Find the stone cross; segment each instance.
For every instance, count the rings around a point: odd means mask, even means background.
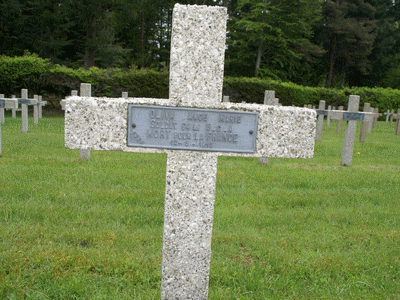
[[[342,121],[341,119],[339,120],[337,120],[337,122],[336,133],[340,133],[341,129],[341,125]],[[339,110],[343,110],[344,108],[343,106],[339,106],[338,109]]]
[[[317,116],[330,114],[330,118],[334,120],[348,120],[343,143],[341,161],[341,165],[349,166],[351,163],[355,136],[356,130],[356,125],[357,121],[363,121],[372,122],[374,115],[373,113],[363,112],[358,112],[359,104],[360,97],[356,95],[350,95],[348,105],[348,111],[333,111],[325,110],[321,109],[317,110]],[[322,127],[318,122],[317,128]],[[321,102],[320,105],[321,108]]]
[[[2,107],[2,105],[0,102],[0,124],[3,124],[5,121],[5,113],[4,102]],[[4,100],[4,94],[0,94],[0,99]]]
[[[314,150],[315,120],[316,115],[314,111],[302,108],[269,106],[265,105],[227,103],[221,102],[223,77],[226,26],[227,15],[225,7],[190,6],[176,4],[174,8],[171,44],[169,99],[135,98],[121,98],[69,97],[66,102],[65,119],[65,147],[72,149],[117,150],[136,152],[167,153],[165,190],[161,293],[161,299],[207,299],[211,253],[211,242],[218,155],[261,157],[311,158]]]
[[[326,123],[326,126],[329,127],[330,123],[330,121],[332,118],[331,114],[332,110],[331,105],[328,105],[328,109],[327,109],[328,111]]]
[[[393,112],[392,117],[394,119],[396,119],[396,135],[400,135],[400,109],[398,109],[397,114],[394,114]]]
[[[80,88],[80,93],[81,97],[91,97],[91,84],[85,83],[81,83]],[[80,149],[80,159],[85,160],[90,158],[90,149]]]
[[[28,132],[28,105],[36,105],[38,100],[36,99],[28,99],[28,90],[26,89],[22,89],[21,92],[21,98],[16,98],[15,99],[14,94],[11,99],[7,98],[6,100],[14,100],[14,99],[18,101],[18,104],[21,104],[21,120],[22,132],[24,133]],[[18,106],[12,108],[13,114],[13,118],[16,117],[14,113]]]
[[[359,137],[360,142],[365,142],[366,134],[368,133],[368,129],[372,126],[372,122],[371,120],[369,121],[363,120],[361,125],[360,134],[360,139]],[[365,104],[364,102],[364,107],[363,112],[371,112],[370,103],[366,102]]]
[[[17,104],[17,108],[12,108],[11,111],[12,109],[12,118],[14,118],[15,120],[16,116],[16,112],[21,110],[19,108],[18,110],[18,106]],[[14,95],[12,95],[12,99],[14,99],[15,98],[16,100],[16,96]]]
[[[22,98],[18,99],[18,104],[21,104],[21,118],[22,132],[24,133],[28,132],[28,105],[33,105],[37,104],[37,100],[35,99],[28,99],[28,90],[26,89],[22,89],[21,92],[21,97]]]
[[[42,96],[39,95],[38,98],[38,105],[39,113],[38,118],[41,119],[43,114],[43,105],[44,107],[47,103],[47,101],[42,101]]]
[[[275,98],[275,91],[271,90],[265,90],[264,99],[264,105],[269,105],[278,106],[279,104],[279,98]]]
[[[37,125],[40,118],[42,118],[42,106],[46,105],[47,103],[46,101],[42,101],[42,96],[36,95],[34,95],[34,99],[38,102],[37,103],[33,105],[33,124]]]
[[[18,103],[17,99],[4,99],[4,95],[2,94],[0,94],[0,109],[9,109],[16,108],[18,107]],[[0,155],[1,157],[2,150],[2,146],[1,129],[1,121],[0,124]]]
[[[264,99],[264,105],[279,106],[279,99],[277,98],[275,98],[275,91],[271,90],[265,90]],[[269,158],[267,157],[260,157],[259,159],[259,163],[262,164],[268,165],[269,161]]]
[[[390,125],[392,125],[394,113],[394,109],[392,109],[390,113],[390,120],[389,118],[390,122]]]

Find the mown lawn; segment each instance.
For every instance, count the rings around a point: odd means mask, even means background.
[[[348,167],[339,166],[345,125],[340,134],[335,134],[336,124],[324,128],[322,141],[316,142],[314,158],[307,160],[271,159],[268,166],[259,164],[257,158],[219,157],[212,248],[209,299],[400,299],[400,136],[396,136],[394,127],[380,121],[364,143],[355,142],[352,165]],[[21,134],[21,120],[7,116],[2,128],[2,156],[0,160],[0,299],[160,299],[163,209],[166,155],[92,151],[90,161],[79,161],[79,151],[65,149],[63,143],[63,117],[43,117],[36,126],[29,119],[29,133]]]

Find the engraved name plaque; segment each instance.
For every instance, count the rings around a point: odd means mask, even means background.
[[[130,104],[128,108],[128,132],[127,143],[128,147],[146,147],[168,149],[231,152],[255,153],[258,119],[258,114],[250,112],[236,112],[220,110],[200,109],[153,106],[143,106]]]

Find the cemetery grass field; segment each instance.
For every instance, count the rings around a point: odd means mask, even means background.
[[[259,164],[257,158],[219,157],[218,168],[212,246],[209,299],[400,299],[400,136],[396,136],[394,126],[380,121],[363,144],[356,139],[351,167],[339,166],[345,126],[343,121],[341,134],[336,134],[336,122],[328,127],[324,127],[322,141],[316,142],[314,158],[309,160],[271,159],[268,166]],[[0,299],[160,299],[164,187],[166,155],[92,151],[90,161],[79,161],[79,151],[64,149],[64,119],[60,116],[44,116],[36,126],[30,116],[28,133],[21,133],[21,119],[8,116],[2,127],[2,156],[0,160]]]

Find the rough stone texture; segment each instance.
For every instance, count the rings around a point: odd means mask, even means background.
[[[351,164],[354,142],[355,138],[356,128],[357,121],[353,120],[348,120],[347,126],[346,128],[344,140],[342,150],[341,165],[349,166]],[[350,95],[349,98],[348,107],[348,111],[351,112],[358,112],[360,97],[356,95]]]
[[[209,268],[211,256],[211,239],[213,220],[213,214],[217,165],[217,155],[211,153],[203,152],[169,151],[167,163],[166,185],[164,219],[163,249],[161,299],[206,299],[208,291]]]
[[[209,152],[177,151],[168,151],[167,159],[163,240],[161,299],[207,299],[211,250],[211,242],[217,166],[217,154]],[[227,15],[225,7],[190,6],[176,4],[174,8],[171,41],[169,96],[170,100],[177,102],[175,106],[185,106],[200,103],[207,105],[214,103],[220,103],[222,93],[226,24]]]
[[[219,102],[212,103],[192,102],[188,105],[183,105],[176,100],[139,98],[100,98],[68,97],[66,101],[65,120],[65,148],[76,149],[109,150],[119,150],[133,152],[167,153],[167,150],[161,149],[139,148],[127,147],[127,108],[129,103],[136,104],[181,107],[203,108],[253,112],[259,113],[259,123],[256,150],[255,154],[224,153],[215,152],[220,155],[244,156],[261,157],[259,156],[297,158],[309,158],[313,156],[314,145],[316,112],[312,110],[303,108],[271,106],[254,104],[223,103]]]
[[[320,141],[322,137],[322,131],[323,127],[324,115],[319,115],[318,118],[316,130],[316,138],[314,138],[318,141]],[[325,102],[324,100],[320,100],[319,103],[319,110],[324,110],[325,108]]]
[[[222,92],[226,27],[227,12],[225,7],[208,6],[198,6],[194,5],[190,6],[175,4],[173,12],[173,19],[171,39],[170,65],[169,96],[170,99],[178,99],[183,103],[197,102],[201,101],[205,103],[215,101],[222,98]]]

